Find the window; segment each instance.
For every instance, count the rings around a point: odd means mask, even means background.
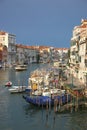
[[[3,41],[5,41],[5,37],[3,37]]]

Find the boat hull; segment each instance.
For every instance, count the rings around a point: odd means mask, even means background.
[[[15,67],[15,70],[18,71],[22,71],[27,70],[27,66],[25,65],[19,65]]]
[[[10,93],[20,93],[25,92],[26,88],[26,86],[12,86],[9,90]]]
[[[55,103],[56,101],[57,105],[61,103],[61,104],[65,104],[70,101],[70,95],[66,96],[68,95],[57,96],[53,97],[45,96],[35,96],[23,95],[23,97],[26,101],[27,102],[34,105],[45,106],[49,105],[53,106]]]
[[[12,86],[12,82],[11,81],[7,81],[9,82],[6,82],[5,86],[7,87],[11,87]]]

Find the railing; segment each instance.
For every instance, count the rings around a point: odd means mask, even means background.
[[[13,54],[17,52],[13,50],[8,50],[8,54],[9,53]]]

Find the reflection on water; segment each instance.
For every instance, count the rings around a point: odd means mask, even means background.
[[[80,112],[80,110],[77,112],[73,111],[75,112],[69,113],[71,112],[65,113],[55,113],[53,108],[52,107],[50,112],[50,110],[47,110],[43,108],[35,107],[31,105],[27,104],[24,109],[25,110],[26,118],[29,119],[30,119],[32,125],[32,129],[34,130],[34,126],[35,124],[39,125],[37,127],[37,129],[41,129],[39,128],[47,130],[49,130],[47,129],[52,130],[50,129],[55,130],[57,129],[64,130],[62,129],[67,130],[82,130],[86,129],[87,125],[86,123],[87,121],[87,111],[86,109],[82,109]]]
[[[0,130],[24,130],[28,129],[33,130],[37,129],[38,130],[86,130],[87,124],[87,110],[82,108],[79,110],[75,112],[76,111],[68,111],[64,113],[56,113],[54,112],[54,108],[47,109],[38,107],[36,107],[25,102],[25,101],[22,96],[24,95],[20,94],[10,94],[8,90],[4,85],[6,81],[10,80],[14,83],[12,84],[18,84],[18,81],[20,81],[20,85],[23,81],[24,85],[28,85],[28,80],[31,70],[33,70],[37,68],[39,66],[40,68],[40,65],[35,65],[35,64],[29,66],[27,71],[20,72],[16,72],[14,69],[0,70]]]
[[[29,117],[30,115],[30,117],[34,115],[36,113],[41,110],[40,108],[32,105],[27,104],[27,105],[24,106],[24,109],[26,117]]]
[[[7,70],[2,70],[1,68],[0,73],[0,86],[4,84],[6,80],[7,82],[9,79],[9,71]]]

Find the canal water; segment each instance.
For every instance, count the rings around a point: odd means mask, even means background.
[[[0,70],[0,130],[86,130],[87,128],[87,110],[82,108],[83,109],[75,111],[69,112],[71,111],[60,113],[55,113],[53,108],[47,110],[44,108],[36,107],[31,105],[26,102],[25,101],[22,96],[24,95],[22,94],[10,94],[8,90],[4,85],[8,80],[13,81],[11,82],[15,85],[19,84],[28,85],[28,79],[32,70],[34,70],[39,67],[39,68],[43,65],[39,64],[32,64],[28,66],[28,70],[26,71],[21,72],[17,72],[13,69],[12,68],[4,70]]]

